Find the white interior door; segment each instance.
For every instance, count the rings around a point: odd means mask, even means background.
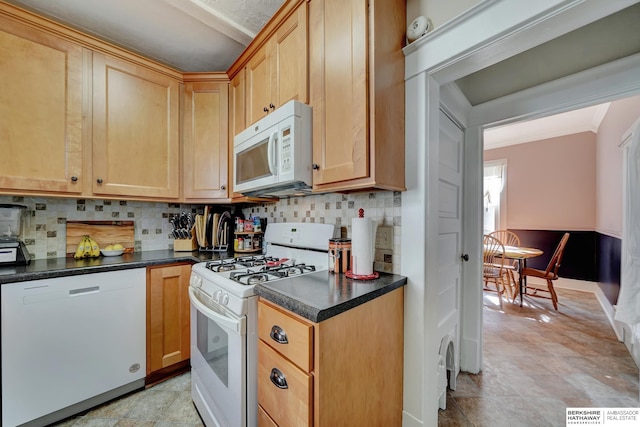
[[[441,408],[446,407],[447,370],[452,371],[450,378],[450,387],[455,390],[455,377],[459,370],[461,279],[462,248],[461,250],[464,155],[464,133],[441,109],[439,117],[439,190],[438,253],[438,299],[437,303],[438,335],[440,339],[440,354],[438,374],[438,380]]]

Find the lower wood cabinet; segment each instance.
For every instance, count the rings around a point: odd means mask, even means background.
[[[190,306],[188,292],[191,264],[187,263],[160,266],[147,268],[147,384],[151,384],[188,366],[190,357]]]
[[[403,359],[403,287],[386,294],[324,321],[315,323],[263,299],[259,301],[258,314],[258,423],[260,427],[275,426],[333,426],[337,425],[372,426],[400,426],[402,421]]]

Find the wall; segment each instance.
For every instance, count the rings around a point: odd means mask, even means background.
[[[0,204],[17,204],[27,206],[31,216],[25,221],[22,238],[33,259],[66,257],[66,220],[131,220],[135,222],[135,251],[173,249],[173,238],[169,236],[172,228],[168,221],[170,216],[182,211],[202,213],[202,206],[146,202],[9,196],[0,196]],[[317,222],[337,225],[341,230],[342,237],[351,237],[351,219],[357,216],[359,208],[363,208],[366,216],[375,220],[379,227],[388,227],[392,237],[389,242],[378,242],[376,251],[375,270],[399,273],[400,265],[400,238],[401,192],[380,191],[368,193],[338,194],[326,194],[295,198],[283,199],[277,202],[249,206],[243,209],[244,217],[255,216],[266,218],[268,222]],[[222,205],[215,209],[224,209]]]
[[[440,0],[407,0],[407,26],[417,17],[421,15],[431,18],[434,28],[438,27],[481,2],[481,0],[450,0],[446,1]]]
[[[0,204],[17,204],[26,206],[32,215],[25,222],[21,238],[25,243],[33,259],[66,257],[66,220],[131,220],[135,222],[135,251],[143,251],[165,249],[173,249],[173,238],[168,236],[172,228],[168,221],[169,216],[184,210],[196,212],[194,206],[171,203],[161,203],[103,200],[47,198],[39,197],[0,196]]]
[[[577,134],[548,139],[484,151],[484,160],[507,159],[507,228],[512,229],[549,230],[594,230],[596,225],[596,137],[591,131]]]
[[[358,216],[358,209],[363,208],[365,212],[365,216],[373,219],[378,225],[378,238],[382,227],[388,227],[392,235],[387,244],[378,240],[374,266],[375,270],[400,274],[400,257],[401,253],[400,238],[402,192],[378,191],[378,192],[342,194],[333,193],[295,198],[282,199],[274,203],[266,203],[247,207],[242,211],[246,218],[257,215],[263,218],[267,218],[268,222],[316,222],[337,225],[341,230],[341,236],[351,238],[351,219]],[[416,237],[416,245],[420,241]]]
[[[597,137],[597,170],[596,189],[597,195],[596,230],[600,233],[618,238],[622,238],[622,170],[623,154],[619,146],[623,134],[640,115],[640,96],[636,96],[613,102],[600,126]]]

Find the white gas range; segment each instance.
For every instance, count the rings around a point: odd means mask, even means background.
[[[328,269],[328,241],[335,235],[335,226],[327,224],[303,223],[271,223],[266,229],[264,239],[266,251],[264,255],[249,256],[205,262],[195,264],[192,268],[189,291],[191,303],[191,340],[192,398],[206,426],[234,427],[255,426],[257,421],[257,299],[252,290],[256,284],[293,277]]]

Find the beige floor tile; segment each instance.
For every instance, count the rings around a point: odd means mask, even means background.
[[[485,294],[483,328],[483,369],[479,375],[461,373],[457,379],[458,389],[447,393],[447,409],[439,412],[439,426],[547,426],[564,426],[566,407],[638,407],[638,368],[623,344],[618,341],[594,295],[589,293],[558,289],[560,304],[559,311],[554,310],[550,302],[525,297],[524,307],[504,301],[500,307],[492,294]]]

